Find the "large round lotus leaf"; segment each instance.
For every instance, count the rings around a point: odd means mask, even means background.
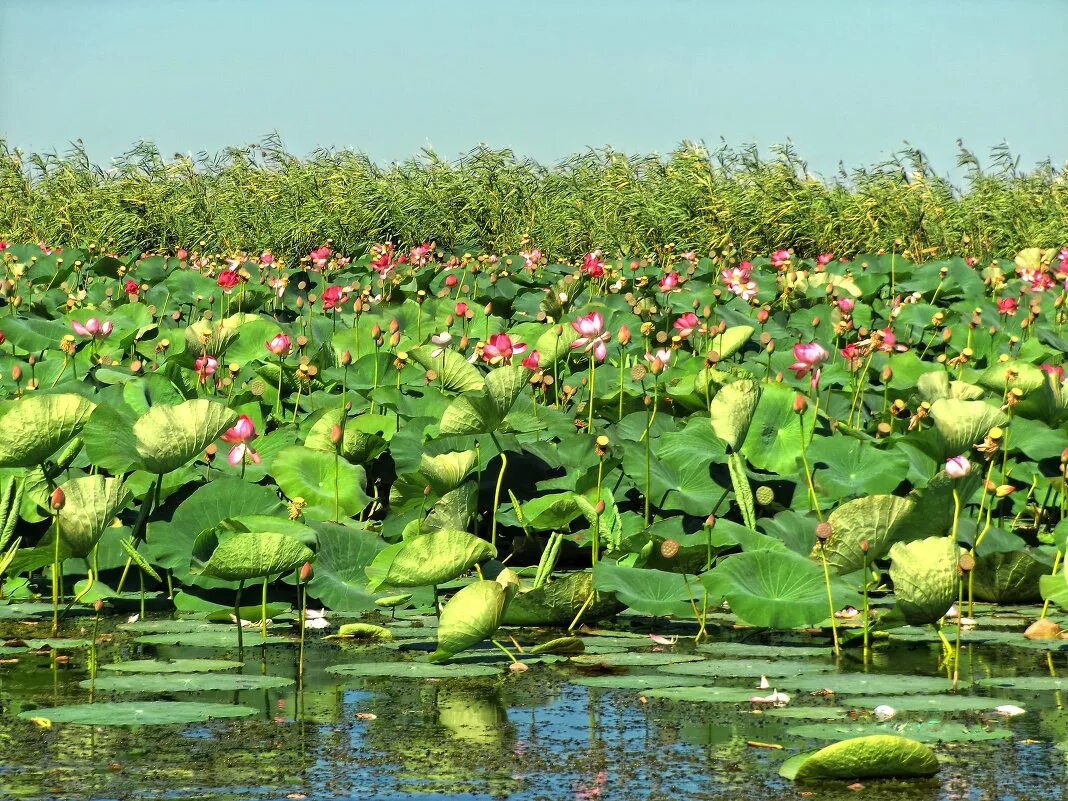
[[[849,715],[848,710],[837,706],[787,706],[785,707],[773,707],[761,710],[761,714],[771,717],[793,719],[828,720],[846,719]]]
[[[696,648],[696,652],[716,657],[751,657],[771,659],[792,659],[828,657],[831,653],[830,646],[769,645],[758,643],[736,642],[729,641],[721,642],[712,641],[700,644]]]
[[[800,415],[794,410],[795,389],[785,384],[772,383],[764,387],[744,441],[740,450],[752,466],[759,469],[783,475],[795,475],[799,464],[802,425],[811,431],[813,410]]]
[[[932,404],[936,401],[944,399],[975,400],[981,399],[985,392],[981,387],[958,380],[951,381],[948,373],[942,370],[936,371],[932,370],[924,373],[918,377],[916,385],[922,399]]]
[[[931,695],[886,696],[851,698],[849,704],[851,708],[872,710],[880,706],[889,706],[900,712],[909,712],[913,711],[928,712],[979,711],[989,710],[1005,702],[1002,700],[977,696],[938,694]]]
[[[439,428],[440,436],[485,434],[495,431],[504,419],[522,390],[526,387],[530,373],[526,368],[517,365],[496,368],[489,373],[485,380],[485,392],[480,396],[462,396],[454,399],[443,413]]]
[[[1009,730],[996,728],[988,729],[978,726],[969,726],[958,723],[945,723],[937,721],[919,722],[856,723],[843,721],[823,723],[805,724],[792,727],[788,730],[789,734],[802,738],[820,740],[836,740],[842,737],[860,737],[878,735],[903,735],[922,742],[961,742],[1006,739],[1013,735]]]
[[[159,474],[175,470],[197,457],[236,421],[237,414],[220,403],[204,399],[188,400],[175,406],[163,405],[154,406],[134,423],[133,429],[140,463],[147,472]]]
[[[156,674],[179,673],[194,673],[231,670],[242,666],[241,662],[213,659],[189,659],[167,660],[147,659],[149,660],[136,660],[99,665],[99,669],[107,671],[115,671],[125,673],[147,673]]]
[[[752,626],[783,629],[816,625],[830,617],[824,573],[820,565],[790,550],[756,550],[743,552],[723,559],[714,569],[702,575],[701,579],[713,599],[726,598],[732,611],[744,622]],[[840,579],[832,576],[831,586],[836,610],[851,605],[858,606],[860,601],[856,593]]]
[[[28,710],[19,714],[22,719],[43,718],[55,723],[101,726],[126,726],[183,724],[206,721],[215,718],[235,718],[256,715],[256,710],[249,707],[215,703],[163,701],[147,701],[143,702],[105,702]]]
[[[149,634],[135,638],[136,643],[151,645],[170,645],[188,647],[219,648],[237,648],[237,634],[235,626],[216,625],[212,631],[181,632]],[[254,631],[245,632],[244,645],[275,645],[292,644],[294,640],[286,638],[270,635],[264,641],[258,628]]]
[[[780,775],[787,779],[798,781],[830,779],[905,778],[930,776],[938,773],[939,765],[937,757],[929,747],[917,741],[894,735],[873,735],[845,740],[816,751],[798,755],[786,761],[780,768]]]
[[[832,533],[825,545],[828,564],[841,575],[864,569],[864,554],[860,546],[866,539],[869,545],[868,558],[869,563],[884,556],[894,542],[910,534],[900,525],[914,504],[912,500],[890,495],[875,495],[850,501],[835,508],[828,517]],[[811,555],[818,557],[819,543]]]
[[[590,593],[594,592],[592,574],[587,571],[576,571],[546,583],[536,589],[518,593],[509,604],[501,625],[518,626],[566,626],[573,620],[578,612],[589,599]],[[623,607],[610,593],[596,592],[593,600],[585,609],[581,618],[588,623],[607,617],[620,611]]]
[[[593,587],[600,592],[614,593],[619,602],[639,612],[652,615],[693,616],[691,600],[699,595],[700,590],[692,576],[649,568],[626,567],[602,560],[592,569]]]
[[[4,431],[0,443],[0,467],[36,467],[79,433],[86,423],[96,405],[79,395],[69,394],[44,395],[32,394],[21,399],[4,404],[0,413],[0,431]]]
[[[682,687],[683,686],[703,686],[706,682],[705,678],[657,674],[642,675],[622,674],[620,675],[603,675],[579,676],[569,679],[571,683],[592,688],[609,689],[645,690]]]
[[[669,664],[660,669],[664,672],[681,675],[703,676],[725,678],[750,678],[755,681],[764,676],[774,677],[797,676],[801,674],[831,670],[833,666],[814,663],[805,663],[782,661],[771,662],[740,660],[709,660],[693,661],[681,664]]]
[[[944,452],[948,457],[966,453],[976,443],[981,443],[992,428],[1004,426],[1008,423],[1008,417],[995,406],[980,400],[969,401],[954,399],[941,399],[932,404],[929,414],[944,442]]]
[[[496,550],[490,543],[464,531],[452,530],[439,530],[418,535],[389,547],[379,553],[367,569],[368,576],[372,578],[370,589],[375,590],[378,586],[409,587],[438,585],[456,578],[476,564],[497,556]]]
[[[750,325],[737,325],[726,328],[723,332],[711,338],[707,346],[709,350],[718,354],[720,362],[726,360],[744,346],[756,330]]]
[[[354,465],[332,453],[301,446],[291,446],[285,448],[276,455],[271,469],[279,488],[289,499],[302,498],[305,504],[301,511],[307,520],[341,520],[354,516],[371,502],[365,491],[366,473],[363,466]]]
[[[59,529],[62,539],[70,547],[70,556],[85,557],[91,552],[106,528],[129,501],[130,495],[120,478],[107,478],[98,474],[73,479],[61,485],[65,498],[65,504],[58,514]]]
[[[477,455],[475,450],[469,450],[444,453],[436,455],[421,454],[419,472],[426,480],[434,492],[440,495],[444,495],[457,488],[477,465]]]
[[[839,695],[898,695],[949,692],[953,689],[953,683],[948,678],[914,675],[849,673],[822,673],[815,675],[806,675],[794,676],[783,680],[778,688],[807,692],[827,690]],[[963,681],[959,685],[967,686]]]
[[[491,665],[474,663],[454,664],[441,664],[412,661],[397,662],[371,662],[335,665],[327,668],[327,672],[334,675],[347,676],[404,678],[449,678],[491,676],[501,676],[503,665]]]
[[[740,380],[728,384],[721,388],[712,399],[710,407],[712,429],[716,435],[730,446],[732,450],[737,450],[744,441],[756,410],[760,395],[759,384],[751,380]]]
[[[1050,572],[1050,565],[1035,558],[1034,553],[1029,549],[1017,551],[988,554],[977,558],[975,568],[970,577],[975,599],[1003,604],[1035,602],[1041,600],[1040,579]]]
[[[896,605],[909,623],[916,625],[933,623],[943,617],[952,605],[958,594],[958,563],[962,550],[952,538],[938,536],[906,543],[900,541],[892,546],[889,553],[891,559],[890,576],[893,583]]]
[[[304,447],[331,453],[339,452],[345,459],[357,464],[366,463],[381,453],[397,430],[396,417],[378,414],[366,414],[346,419],[340,444],[336,447],[332,440],[332,429],[341,422],[341,410],[334,408],[326,411],[310,428],[304,442]]]
[[[428,371],[433,371],[437,376],[434,383],[451,392],[464,392],[481,391],[485,385],[485,381],[479,370],[471,364],[458,352],[446,349],[436,356],[431,355],[436,348],[421,346],[407,351],[413,360]]]
[[[307,562],[314,560],[314,553],[305,545],[288,535],[272,532],[244,532],[231,535],[208,551],[214,540],[213,536],[199,537],[194,546],[194,559],[201,559],[206,550],[210,555],[199,569],[203,574],[228,581],[239,581],[291,573]]]
[[[97,677],[95,683],[91,680],[84,680],[78,685],[84,688],[95,687],[96,691],[125,693],[169,694],[177,692],[230,691],[270,689],[292,685],[294,680],[282,677],[250,674],[207,673],[183,674],[170,673],[162,674],[139,674]]]
[[[660,652],[639,651],[635,652],[629,652],[574,656],[571,661],[577,664],[601,664],[611,666],[620,666],[633,667],[669,665],[678,663],[703,661],[703,656],[692,654],[679,654]]]
[[[651,689],[644,694],[648,697],[653,697],[679,701],[685,701],[707,703],[748,703],[752,697],[761,695],[763,691],[746,688],[728,687],[682,686],[659,689]]]
[[[385,542],[376,533],[359,528],[324,522],[313,522],[312,526],[318,535],[319,547],[316,557],[314,575],[308,586],[310,597],[318,598],[320,602],[335,611],[361,611],[372,608],[376,600],[368,588],[368,581],[365,569],[380,552],[386,548]]]
[[[479,581],[464,587],[450,598],[441,613],[437,634],[437,648],[429,659],[434,662],[447,659],[493,635],[500,626],[503,613],[518,586],[518,581],[513,578],[514,574],[506,570],[494,581]]]
[[[1054,676],[1044,675],[1046,676],[1018,676],[990,677],[977,680],[976,684],[985,686],[1028,691],[1059,690],[1068,689],[1068,677]]]

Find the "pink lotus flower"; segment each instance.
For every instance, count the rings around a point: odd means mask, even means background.
[[[598,278],[604,275],[605,271],[605,263],[601,258],[601,252],[599,249],[591,252],[585,256],[581,271],[586,275],[592,278]]]
[[[695,251],[686,251],[680,254],[680,258],[689,262],[692,264],[696,265],[698,261],[698,257]]]
[[[1055,365],[1048,363],[1041,363],[1040,369],[1050,375],[1055,377],[1058,382],[1063,382],[1065,375],[1064,367],[1061,365]]]
[[[102,323],[96,318],[92,316],[83,324],[75,320],[71,324],[75,333],[83,337],[98,338],[104,338],[110,335],[113,329],[113,323],[109,320]]]
[[[409,257],[410,263],[416,266],[422,266],[426,264],[433,249],[435,243],[425,242],[420,245],[413,247],[410,251]]]
[[[228,461],[233,467],[241,464],[247,455],[254,463],[259,464],[262,460],[256,451],[246,444],[257,436],[254,423],[247,415],[241,415],[235,424],[221,436],[222,441],[233,444],[228,455]]]
[[[325,245],[313,250],[309,253],[309,258],[316,266],[321,267],[326,264],[333,252],[331,248]]]
[[[697,329],[700,324],[699,319],[696,314],[690,312],[682,315],[674,321],[673,326],[678,332],[680,337],[687,338]]]
[[[0,331],[0,345],[2,345],[6,340],[6,338],[2,331]]]
[[[137,295],[139,292],[139,286],[136,280],[128,279],[124,285],[124,290],[126,294],[131,295]]]
[[[465,301],[460,301],[456,303],[455,309],[455,313],[457,317],[466,317],[468,310],[468,305]]]
[[[819,367],[829,356],[827,350],[817,342],[797,343],[792,347],[795,361],[788,369],[794,370],[796,378],[802,378],[813,371],[813,383],[818,383],[819,373]]]
[[[183,261],[187,258],[188,254],[187,250],[183,248],[179,248],[176,253],[177,258],[181,261]]]
[[[276,259],[274,255],[268,250],[266,250],[261,253],[260,259],[260,263],[264,265],[268,266],[274,263]]]
[[[518,254],[524,261],[524,266],[526,269],[533,270],[538,266],[539,261],[542,256],[542,252],[538,249],[534,248],[529,251],[522,251]]]
[[[495,366],[503,364],[510,364],[512,356],[525,352],[527,348],[526,344],[513,340],[505,333],[499,333],[490,337],[488,343],[483,347],[482,357],[485,361]]]
[[[10,248],[10,243],[6,241],[0,240],[0,251],[6,250],[9,246]]]
[[[233,270],[228,269],[221,272],[217,279],[217,283],[228,295],[240,282],[240,278],[237,272]]]
[[[903,352],[907,350],[907,346],[897,343],[893,330],[887,327],[879,330],[873,338],[873,341],[877,341],[879,350],[887,353],[898,352]]]
[[[971,464],[967,458],[961,454],[947,459],[945,465],[945,471],[950,477],[955,479],[962,478],[970,472],[971,468]]]
[[[1000,314],[1015,315],[1018,309],[1018,303],[1017,298],[1009,297],[1007,298],[1000,298],[997,302],[997,309]]]
[[[664,368],[668,366],[671,360],[672,354],[671,350],[666,348],[657,350],[652,353],[648,352],[644,354],[644,359],[650,363],[651,369],[654,374],[659,374]]]
[[[348,301],[348,296],[343,287],[339,286],[330,286],[323,291],[322,300],[323,310],[328,311],[341,306]]]
[[[659,286],[660,291],[666,293],[674,290],[678,283],[679,279],[678,274],[673,272],[669,272],[660,279]]]
[[[780,268],[789,263],[791,259],[791,255],[789,251],[785,249],[778,249],[771,256],[771,263],[775,268]]]
[[[593,352],[596,361],[603,361],[606,356],[606,343],[610,337],[609,333],[603,331],[604,322],[603,317],[599,312],[591,312],[579,317],[571,323],[572,328],[581,336],[571,344],[571,349],[583,348],[586,353]]]
[[[200,377],[200,383],[204,384],[207,377],[212,375],[216,372],[218,365],[218,361],[215,357],[208,355],[202,355],[195,360],[195,369]]]
[[[529,355],[522,360],[521,364],[528,369],[535,370],[539,368],[540,364],[540,353],[537,349],[531,351]]]
[[[822,266],[826,265],[832,261],[834,257],[832,253],[823,253],[818,256],[816,261],[818,265]]]
[[[273,354],[279,357],[284,357],[291,351],[291,342],[290,337],[280,331],[270,340],[265,342],[267,349]]]
[[[841,312],[846,315],[851,314],[855,307],[855,300],[850,297],[843,297],[838,299],[837,305]]]

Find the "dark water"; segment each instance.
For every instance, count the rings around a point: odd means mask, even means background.
[[[843,781],[798,788],[777,776],[778,766],[789,755],[820,742],[799,740],[786,729],[809,721],[778,718],[752,711],[748,704],[704,704],[641,698],[640,691],[588,688],[571,682],[582,673],[574,664],[533,665],[527,673],[465,679],[342,679],[325,673],[326,666],[362,660],[397,660],[397,649],[365,649],[316,642],[308,649],[303,687],[236,692],[176,693],[171,699],[238,703],[256,708],[257,716],[182,726],[98,727],[58,724],[44,729],[16,715],[31,708],[87,702],[90,692],[77,684],[89,676],[86,650],[64,652],[70,659],[20,654],[16,663],[0,665],[0,799],[353,799],[531,799],[854,799],[1034,801],[1067,797],[1068,692],[1000,689],[995,692],[1029,711],[1005,723],[971,713],[939,713],[944,720],[1012,729],[1012,739],[935,745],[943,766],[937,779],[906,782],[866,782],[862,789],[849,789]],[[970,644],[962,655],[962,676],[1068,674],[1068,653],[1010,648],[1002,643]],[[938,647],[927,642],[905,642],[876,654],[867,671],[943,676]],[[135,658],[234,657],[232,650],[136,645],[128,634],[120,633],[97,650],[100,663]],[[243,672],[296,677],[297,650],[287,645],[259,649],[249,634]],[[2,638],[43,636],[19,622],[0,621]],[[818,699],[796,692],[791,706],[825,703],[849,707],[849,697]],[[932,713],[900,713],[899,720],[934,720]],[[846,656],[839,669],[864,670],[859,660]],[[96,694],[95,700],[129,700],[138,696]],[[785,746],[780,751],[753,742]],[[81,634],[77,622],[67,636]],[[749,680],[724,681],[750,687]],[[630,675],[656,672],[642,667]]]

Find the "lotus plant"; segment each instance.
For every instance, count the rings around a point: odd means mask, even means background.
[[[588,354],[589,368],[589,411],[587,427],[587,431],[592,432],[595,400],[595,374],[596,362],[604,360],[607,354],[606,342],[612,337],[610,333],[604,331],[604,318],[599,312],[591,312],[571,322],[571,326],[580,335],[571,345],[572,349],[582,348],[584,353]]]

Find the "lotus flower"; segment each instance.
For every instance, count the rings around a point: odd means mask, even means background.
[[[528,251],[522,251],[518,254],[524,261],[524,267],[531,270],[535,270],[542,256],[542,252],[535,248]]]
[[[824,266],[831,262],[834,258],[833,253],[821,253],[817,258],[817,265]]]
[[[680,337],[687,338],[697,329],[700,323],[699,319],[696,314],[691,312],[684,314],[674,321],[673,326],[678,332]]]
[[[1050,375],[1055,377],[1058,382],[1063,382],[1065,377],[1064,367],[1061,365],[1055,365],[1045,362],[1040,365],[1040,369]]]
[[[789,263],[791,259],[791,255],[789,251],[784,249],[780,249],[773,252],[771,256],[771,263],[775,268],[780,268]]]
[[[669,272],[660,279],[659,286],[660,291],[666,293],[675,289],[679,280],[678,274],[673,272]]]
[[[592,278],[598,278],[604,275],[605,271],[605,263],[601,258],[601,252],[599,249],[591,252],[586,255],[581,269],[582,273]]]
[[[610,337],[609,333],[603,331],[604,323],[603,316],[598,312],[591,312],[579,317],[570,323],[572,327],[580,336],[571,345],[571,349],[583,348],[585,353],[593,352],[596,361],[603,361],[606,356],[606,343]]]
[[[240,278],[236,270],[228,269],[221,272],[217,279],[217,283],[228,295],[240,282]]]
[[[246,454],[256,465],[262,460],[256,451],[246,444],[257,436],[254,423],[247,415],[241,415],[235,424],[226,431],[221,437],[222,441],[233,444],[228,455],[228,461],[233,467],[242,464]]]
[[[538,350],[532,350],[528,356],[522,360],[522,366],[532,370],[538,369],[540,365],[540,354]]]
[[[265,342],[267,349],[273,354],[281,358],[287,355],[291,349],[291,342],[290,337],[280,331],[270,340]]]
[[[332,625],[326,618],[325,608],[318,610],[308,608],[305,611],[305,624],[306,628],[315,629],[323,629],[328,628]]]
[[[499,333],[490,337],[489,341],[483,348],[482,356],[483,360],[493,365],[510,364],[512,356],[525,352],[527,348],[526,344],[513,340],[505,333]]]
[[[810,372],[817,369],[829,356],[827,350],[817,342],[797,343],[792,347],[795,361],[788,369],[794,370],[797,378],[802,378]]]
[[[997,308],[999,313],[1002,314],[1015,315],[1018,308],[1018,302],[1016,298],[1009,297],[1007,298],[1002,298],[997,300]]]
[[[961,454],[947,459],[945,463],[945,472],[952,478],[957,479],[965,476],[971,471],[971,464],[967,458]]]
[[[325,245],[311,251],[308,258],[318,267],[324,266],[332,254],[332,249]]]
[[[846,315],[851,314],[855,307],[855,300],[850,297],[843,297],[838,299],[837,304],[838,307],[841,312]]]
[[[113,323],[109,320],[102,323],[96,318],[92,316],[83,324],[75,320],[71,324],[75,333],[83,337],[96,338],[104,338],[110,335],[113,329]]]
[[[130,295],[134,295],[138,294],[139,290],[139,286],[136,280],[128,279],[124,285],[124,290],[126,294]]]
[[[442,355],[445,349],[452,342],[452,335],[447,331],[443,331],[438,334],[432,335],[431,338],[432,343],[439,346],[431,352],[431,356],[435,358]]]
[[[467,314],[469,308],[467,303],[463,301],[456,302],[455,311],[456,317],[465,317]]]
[[[204,384],[208,376],[212,375],[216,372],[218,365],[217,358],[206,354],[199,357],[195,360],[195,369],[200,377],[200,383]]]
[[[342,286],[330,286],[323,291],[322,296],[323,311],[329,311],[346,303],[349,297]]]
[[[409,258],[410,263],[416,266],[422,266],[426,264],[433,249],[435,243],[425,242],[410,249]]]

